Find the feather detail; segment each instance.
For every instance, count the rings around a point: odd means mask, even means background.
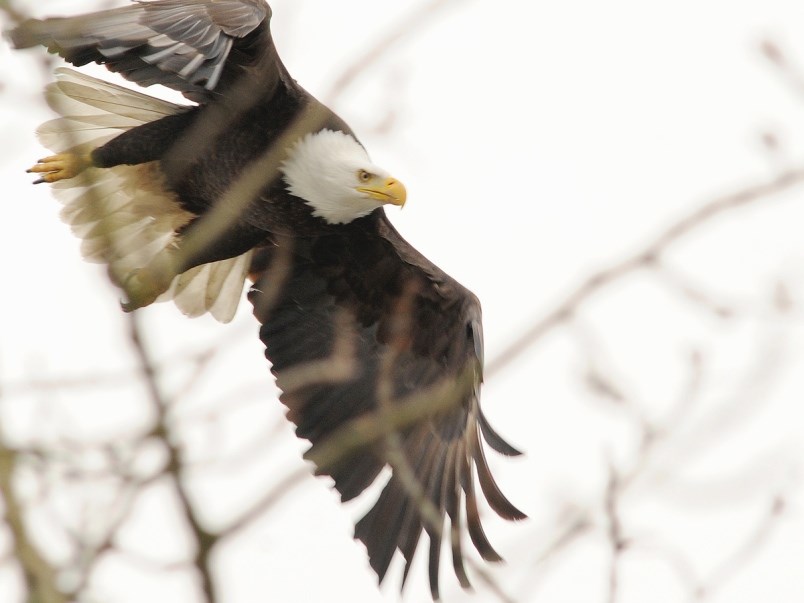
[[[517,452],[487,425],[481,424],[480,389],[480,362],[483,356],[480,304],[475,296],[416,252],[390,226],[383,212],[376,212],[358,224],[303,237],[279,238],[255,251],[253,276],[255,283],[248,296],[263,327],[259,330],[290,420],[297,424],[296,435],[313,443],[305,457],[318,462],[317,473],[330,475],[344,502],[355,498],[368,489],[387,464],[391,474],[373,505],[356,524],[354,536],[365,545],[371,566],[382,583],[398,551],[404,562],[402,585],[406,582],[417,549],[425,547],[432,598],[439,597],[443,547],[450,549],[454,574],[462,587],[470,588],[462,531],[466,531],[481,557],[489,562],[502,560],[485,535],[479,505],[484,498],[493,511],[511,521],[525,517],[503,494],[493,477],[482,447],[486,438],[491,448],[510,453]],[[458,398],[452,406],[399,428],[392,437],[373,442],[329,464],[320,451],[343,429],[374,424],[410,396],[453,385]],[[352,368],[331,378],[321,378],[322,371],[345,363]],[[391,354],[392,362],[382,363]]]
[[[137,2],[131,5],[75,17],[25,20],[7,34],[16,48],[43,45],[76,66],[96,62],[142,86],[161,84],[179,91],[192,100],[201,101],[208,100],[213,90],[225,79],[231,84],[248,64],[265,50],[273,48],[267,29],[271,11],[263,0],[162,0],[158,2]],[[244,53],[238,53],[235,61],[228,60],[237,42]],[[256,50],[251,45],[261,32],[262,45]]]
[[[159,297],[157,301],[173,300],[179,309],[187,316],[196,317],[208,312],[218,321],[226,323],[232,320],[242,295],[249,265],[251,261],[252,252],[250,251],[237,257],[195,267],[176,277],[168,290]]]
[[[174,244],[177,232],[195,217],[183,208],[174,195],[165,188],[163,176],[157,162],[136,165],[124,165],[101,169],[90,168],[75,178],[60,181],[52,186],[53,193],[63,206],[61,218],[82,241],[81,254],[89,261],[108,264],[111,279],[120,286],[134,273],[167,252]],[[57,81],[47,86],[46,95],[50,106],[63,116],[41,125],[37,133],[42,144],[53,151],[87,153],[129,129],[181,111],[182,106],[145,95],[65,68],[56,70]],[[156,301],[173,300],[182,312],[193,317],[208,313],[221,322],[231,321],[240,302],[251,256],[250,252],[237,257],[197,267],[175,277],[169,288]]]

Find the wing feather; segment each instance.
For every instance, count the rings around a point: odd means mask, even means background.
[[[345,425],[393,411],[401,401],[441,384],[457,382],[461,374],[475,374],[475,388],[469,387],[455,406],[436,415],[422,416],[389,438],[378,436],[374,443],[346,454],[335,462],[319,466],[316,472],[331,475],[344,501],[352,499],[369,487],[385,465],[391,467],[391,475],[373,506],[355,525],[355,537],[366,545],[370,564],[382,582],[398,549],[405,561],[403,586],[423,531],[429,538],[428,564],[432,597],[439,597],[439,571],[443,540],[449,541],[454,571],[462,587],[469,587],[461,541],[461,505],[464,501],[470,538],[485,560],[501,560],[483,533],[475,490],[475,474],[492,509],[507,519],[521,519],[525,515],[511,504],[496,485],[482,450],[481,435],[488,438],[494,449],[514,454],[518,452],[489,427],[480,410],[478,398],[482,352],[478,305],[475,297],[408,247],[378,212],[337,232],[294,239],[282,237],[256,253],[253,266],[256,282],[248,296],[262,325],[260,335],[297,435],[312,442],[311,454]],[[271,282],[276,274],[284,275],[282,282]],[[335,371],[336,364],[349,370]],[[287,263],[278,269],[273,262]]]
[[[223,80],[228,85],[242,73],[242,69],[266,57],[275,57],[268,27],[270,8],[262,0],[157,0],[148,2],[138,1],[133,5],[74,17],[27,20],[9,33],[12,42],[18,49],[42,45],[76,66],[96,62],[140,85],[162,84],[181,92],[191,99],[204,102]],[[235,45],[243,50],[230,65],[229,60]]]
[[[502,558],[493,547],[489,541],[486,535],[481,522],[474,485],[471,473],[471,458],[469,454],[464,454],[461,459],[461,480],[463,489],[465,493],[465,506],[468,530],[471,539],[476,549],[484,560],[491,562],[501,562]]]
[[[186,271],[176,277],[168,290],[157,301],[172,299],[178,308],[187,316],[194,317],[209,313],[220,322],[228,322],[232,320],[242,295],[252,252],[248,252],[230,259],[201,265]]]
[[[124,165],[103,169],[91,169],[80,176],[54,184],[52,190],[62,205],[61,218],[81,240],[82,255],[89,261],[108,264],[110,275],[119,284],[160,255],[171,249],[178,231],[194,218],[167,189],[158,166],[152,162],[138,165]],[[46,88],[48,103],[63,116],[43,124],[37,132],[42,144],[54,152],[93,149],[129,129],[184,110],[182,106],[155,98],[67,69],[57,69],[57,80]],[[233,258],[197,267],[175,277],[169,289],[157,301],[173,300],[181,311],[190,316],[198,316],[207,312],[221,322],[228,322],[233,318],[242,295],[251,257],[251,252]]]

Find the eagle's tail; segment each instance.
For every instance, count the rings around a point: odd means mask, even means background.
[[[111,277],[119,285],[174,245],[177,231],[191,220],[193,215],[183,209],[176,198],[165,189],[163,177],[156,162],[100,169],[90,168],[77,176],[53,184],[54,193],[64,207],[60,216],[82,240],[82,252],[86,260],[108,264]],[[65,68],[56,69],[56,81],[46,88],[47,103],[62,117],[43,124],[37,132],[43,145],[56,153],[70,152],[87,153],[129,129],[181,111],[183,106],[162,100]],[[173,300],[182,312],[190,316],[198,316],[207,312],[224,323],[233,318],[242,294],[250,258],[250,252],[234,258],[196,267],[174,278],[170,287],[157,301]]]

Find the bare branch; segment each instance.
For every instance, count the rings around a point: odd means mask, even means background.
[[[495,374],[554,329],[569,320],[578,309],[602,290],[635,271],[653,266],[671,246],[698,229],[724,214],[754,203],[760,202],[800,185],[804,179],[804,168],[797,168],[782,172],[770,180],[747,187],[739,191],[712,201],[695,210],[666,229],[640,251],[590,276],[577,287],[542,318],[534,323],[499,355],[487,364],[485,372],[488,377]]]
[[[196,551],[194,562],[200,578],[205,602],[214,603],[217,599],[210,558],[213,549],[219,538],[204,528],[186,487],[185,468],[181,453],[171,433],[166,417],[168,402],[164,398],[158,384],[157,373],[143,342],[137,314],[132,312],[129,319],[129,334],[134,349],[137,356],[150,403],[156,415],[155,433],[163,443],[168,453],[167,474],[171,477],[184,517],[195,539]]]
[[[779,525],[784,516],[786,509],[786,503],[783,495],[776,495],[770,502],[764,514],[754,528],[747,536],[742,544],[712,572],[710,576],[700,587],[697,593],[699,598],[710,597],[728,580],[739,574],[743,568],[757,557],[763,547],[773,535],[774,531]]]
[[[335,81],[330,90],[324,97],[327,103],[334,105],[345,92],[357,79],[362,74],[386,55],[392,48],[413,31],[420,31],[422,27],[431,23],[436,13],[447,8],[451,5],[456,5],[464,0],[429,0],[419,6],[412,9],[408,15],[395,21],[393,28],[379,37],[379,41],[374,45],[361,53],[356,61],[342,70],[341,74]]]
[[[0,492],[5,510],[4,519],[12,534],[14,555],[22,568],[28,591],[29,600],[35,600],[44,603],[68,603],[67,598],[58,588],[56,572],[49,562],[41,555],[31,541],[25,522],[22,505],[17,497],[12,483],[16,462],[16,453],[0,441]]]
[[[604,508],[608,524],[608,538],[611,551],[611,558],[609,570],[608,603],[613,603],[617,601],[619,591],[618,586],[619,563],[622,553],[626,546],[626,542],[623,536],[619,509],[620,483],[615,467],[609,464],[609,477],[605,495]]]

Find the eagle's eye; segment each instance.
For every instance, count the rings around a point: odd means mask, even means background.
[[[372,178],[372,174],[371,174],[365,170],[362,169],[358,171],[358,179],[362,182],[367,182]]]

